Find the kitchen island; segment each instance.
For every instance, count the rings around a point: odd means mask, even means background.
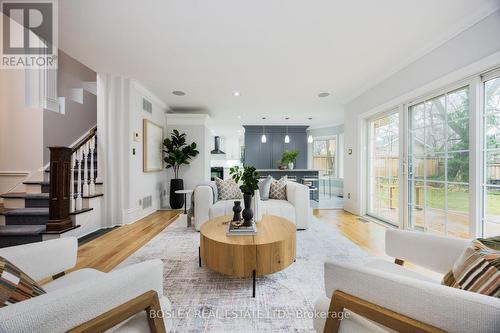
[[[310,196],[311,200],[319,201],[319,170],[309,169],[293,169],[291,170],[287,169],[283,170],[279,169],[256,169],[262,179],[270,175],[275,179],[279,179],[286,175],[290,180],[307,185],[310,189]]]

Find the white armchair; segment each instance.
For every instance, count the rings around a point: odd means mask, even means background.
[[[256,191],[256,203],[260,206],[256,210],[259,215],[276,215],[287,219],[296,224],[297,229],[307,229],[312,215],[309,198],[309,188],[305,185],[294,182],[288,181],[286,187],[287,200],[279,200],[271,199],[263,201],[259,200],[258,191]],[[214,203],[213,196],[213,189],[208,185],[200,185],[195,188],[194,195],[194,222],[196,230],[200,230],[202,224],[213,218],[226,215],[231,215],[234,200],[219,200]]]
[[[398,264],[379,259],[362,266],[325,262],[325,285],[326,295],[316,301],[315,307],[317,311],[336,313],[348,308],[349,317],[342,320],[328,319],[316,318],[314,322],[315,328],[318,332],[391,332],[390,328],[400,331],[416,331],[417,326],[425,331],[472,332],[500,332],[500,299],[441,285],[439,281],[407,269]],[[418,265],[442,274],[448,271],[470,241],[415,232],[387,229],[386,234],[386,253],[398,259],[398,263],[408,260]]]
[[[167,297],[163,296],[163,263],[159,260],[152,260],[118,269],[109,273],[105,273],[92,269],[81,269],[62,276],[42,286],[47,293],[33,298],[0,308],[0,332],[65,332],[78,326],[90,322],[95,318],[103,314],[145,294],[152,295],[151,291],[155,292],[159,297],[160,306],[163,311],[170,311],[170,303]],[[35,280],[39,280],[56,275],[75,266],[77,254],[77,238],[62,238],[48,241],[0,249],[0,255],[6,258]],[[114,331],[139,332],[148,332],[150,324],[144,310],[113,328]],[[169,322],[165,322],[165,327],[171,327]]]

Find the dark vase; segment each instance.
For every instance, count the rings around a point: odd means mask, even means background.
[[[242,209],[241,205],[241,201],[234,201],[233,211],[234,213],[232,221],[239,221],[242,219],[241,215]]]
[[[170,186],[170,195],[169,199],[170,207],[173,209],[179,209],[183,207],[184,203],[184,194],[176,194],[175,191],[184,189],[183,184],[183,179],[171,179]]]
[[[252,195],[246,194],[243,195],[244,199],[244,204],[245,208],[243,209],[242,214],[244,221],[243,225],[246,226],[250,226],[252,225],[253,213],[251,206]]]

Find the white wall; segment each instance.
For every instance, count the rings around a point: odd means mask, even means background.
[[[128,205],[127,209],[129,222],[133,222],[154,211],[165,205],[165,195],[167,188],[167,170],[147,173],[143,172],[143,119],[147,119],[164,128],[164,136],[168,133],[165,129],[166,125],[166,118],[165,114],[166,106],[156,97],[139,83],[131,80],[129,110],[129,126],[127,139],[131,145],[128,152],[129,158],[129,177],[130,183],[128,197]],[[143,97],[152,102],[153,108],[151,114],[142,110],[142,101]],[[153,201],[152,207],[143,210],[141,201],[144,197],[152,195]],[[138,141],[134,140],[135,133],[138,133]],[[132,152],[135,148],[135,154]]]
[[[363,185],[364,174],[363,170],[365,149],[364,138],[364,117],[374,113],[386,110],[444,86],[500,64],[500,39],[498,35],[500,28],[500,9],[464,31],[367,91],[345,105],[344,163],[344,209],[355,214],[363,214],[366,191]],[[347,153],[348,149],[352,149],[352,156]]]
[[[43,113],[42,109],[34,108],[26,108],[25,103],[25,72],[22,70],[0,70],[0,193],[4,193],[11,189],[17,184],[21,183],[28,175],[32,178],[37,176],[41,180],[41,173],[37,171],[43,167]]]
[[[210,143],[213,138],[207,126],[208,115],[190,114],[183,115],[177,114],[167,114],[167,120],[166,135],[170,136],[171,132],[175,129],[182,133],[186,133],[186,138],[188,143],[195,142],[200,153],[196,157],[191,160],[190,165],[182,166],[179,173],[179,177],[184,180],[184,189],[194,189],[197,184],[210,180],[210,149],[214,145]],[[173,177],[173,172],[168,169],[168,188],[169,182]],[[188,208],[190,202],[188,199]],[[169,191],[166,192],[168,196]]]

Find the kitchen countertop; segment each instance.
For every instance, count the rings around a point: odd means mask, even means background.
[[[287,169],[283,170],[277,169],[258,169],[255,171],[260,172],[260,171],[265,172],[317,172],[320,170],[312,169],[293,169],[291,170]]]

